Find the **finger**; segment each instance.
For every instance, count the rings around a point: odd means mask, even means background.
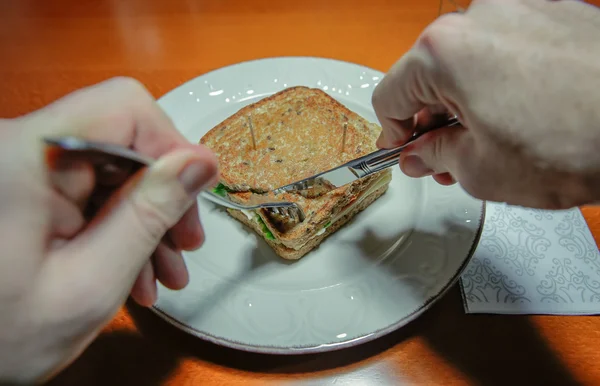
[[[51,234],[52,238],[65,239],[69,239],[76,235],[83,227],[85,223],[85,221],[81,211],[76,205],[68,199],[57,193],[53,193],[51,197],[51,215],[52,229]]]
[[[157,296],[156,278],[166,287],[175,290],[186,287],[189,280],[188,272],[181,254],[173,250],[162,241],[158,246],[151,259],[144,265],[133,286],[130,294],[133,299],[139,304],[146,307],[150,307],[156,302]]]
[[[434,171],[431,167],[427,165],[421,156],[413,154],[414,155],[409,155],[401,156],[400,161],[400,167],[403,172],[409,177],[418,178],[433,175]]]
[[[376,142],[376,147],[383,149],[399,146],[406,142],[414,131],[416,124],[416,120],[414,117],[404,120],[400,120],[386,117],[382,115],[378,114],[378,119],[380,122],[383,130]]]
[[[189,250],[194,250],[200,247],[204,241],[204,233],[199,216],[197,203],[194,203],[191,208],[187,211],[181,219],[169,232],[169,237],[177,249],[191,251]]]
[[[415,116],[415,132],[418,133],[429,131],[432,129],[441,127],[448,121],[449,115],[448,110],[444,106],[440,105],[432,105],[426,107],[418,112]]]
[[[116,283],[111,290],[116,298],[124,301],[141,269],[155,250],[169,229],[178,222],[184,214],[196,201],[197,192],[212,181],[216,174],[217,162],[212,152],[184,150],[170,153],[161,158],[149,168],[135,175],[117,193],[113,195],[87,227],[69,246],[69,251],[77,257],[70,259],[70,263],[77,265],[77,270],[88,276],[93,275],[96,281]]]
[[[540,205],[535,203],[534,198],[540,196],[531,192],[539,192],[538,186],[545,186],[546,191],[552,183],[548,181],[541,182],[540,176],[531,174],[529,168],[524,168],[522,156],[507,151],[509,145],[499,146],[494,142],[486,144],[475,140],[471,133],[461,126],[453,126],[431,131],[409,145],[401,156],[400,164],[404,173],[412,177],[422,177],[428,175],[433,175],[436,181],[444,185],[451,183],[456,180],[467,193],[476,198],[490,201],[511,202],[520,205]]]
[[[152,262],[149,259],[142,268],[130,292],[131,297],[139,304],[144,307],[149,307],[153,306],[157,299],[157,293],[156,278]]]
[[[51,183],[56,190],[68,200],[74,203],[81,211],[85,207],[90,196],[94,188],[95,182],[94,170],[89,163],[79,160],[74,160],[71,162],[62,162],[50,171],[50,179]]]
[[[401,168],[406,175],[417,178],[430,175],[446,173],[459,177],[461,170],[459,170],[460,158],[466,156],[469,151],[469,144],[472,146],[469,132],[461,126],[443,128],[428,132],[414,142],[407,146],[400,159],[400,164]]]
[[[199,216],[197,203],[194,203],[191,208],[187,211],[178,223],[168,232],[169,238],[173,241],[174,245],[177,249],[190,251],[199,248],[204,241],[204,232],[202,228]],[[86,216],[88,218],[92,217],[105,203],[110,197],[111,193],[115,192],[113,187],[99,186],[90,199],[90,204],[87,209]]]
[[[439,173],[441,174],[437,174],[433,175],[433,179],[438,183],[441,185],[448,186],[452,185],[456,183],[456,181],[452,176],[450,173]]]
[[[189,278],[188,272],[183,258],[181,253],[177,252],[163,242],[159,244],[154,254],[153,263],[154,261],[154,271],[157,279],[166,287],[175,290],[182,289],[188,284]]]
[[[382,128],[382,132],[376,144],[383,148],[396,146],[407,141],[415,127],[415,114],[425,107],[414,86],[419,82],[419,73],[416,69],[422,67],[422,57],[412,49],[394,65],[374,90],[372,98],[372,105]]]
[[[396,63],[374,90],[372,101],[373,107],[383,129],[377,144],[383,147],[392,147],[406,142],[414,130],[417,120],[415,116],[427,106],[436,106],[440,105],[430,73],[432,65],[428,51],[417,46],[410,51]]]
[[[415,124],[415,114],[427,107],[431,107],[436,110],[441,106],[449,110],[454,114],[459,114],[448,90],[453,87],[452,80],[447,68],[440,58],[446,56],[450,46],[454,46],[447,37],[447,27],[457,23],[453,20],[463,20],[464,15],[445,15],[439,18],[427,28],[419,38],[413,48],[395,63],[375,89],[372,98],[373,107],[383,130],[377,142],[379,147],[389,148],[404,143],[409,137]]]
[[[431,130],[439,127],[445,123],[448,119],[448,110],[442,105],[432,105],[424,108],[414,115],[412,119],[404,121],[395,121],[398,125],[402,126],[402,130],[404,130],[411,135]],[[400,140],[390,143],[386,142],[384,138],[380,136],[377,141],[377,146],[384,149],[390,145],[393,147],[402,145],[407,141]]]

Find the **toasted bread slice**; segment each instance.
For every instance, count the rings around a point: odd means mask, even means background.
[[[249,191],[260,193],[267,192],[291,182],[311,176],[318,172],[327,170],[375,150],[375,141],[381,131],[381,127],[367,121],[341,104],[321,90],[302,87],[292,87],[243,108],[208,132],[200,141],[216,152],[220,162],[221,183],[236,192]],[[255,142],[253,140],[250,125],[253,129]],[[346,137],[344,146],[344,129]]]
[[[201,143],[212,149],[219,159],[221,183],[230,199],[240,203],[254,202],[258,196],[261,201],[292,201],[301,206],[306,214],[306,220],[299,224],[287,222],[264,211],[255,213],[229,212],[236,218],[249,225],[262,234],[282,258],[298,258],[304,255],[353,216],[364,202],[368,202],[367,206],[386,190],[391,178],[390,170],[380,172],[314,198],[307,198],[295,193],[288,193],[275,197],[270,191],[276,188],[332,168],[351,160],[376,150],[375,142],[381,130],[379,126],[368,121],[351,111],[321,90],[304,87],[292,87],[243,108],[212,129],[201,139]]]

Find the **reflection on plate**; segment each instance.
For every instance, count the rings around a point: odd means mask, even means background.
[[[299,261],[289,262],[281,259],[260,239],[217,207],[200,198],[199,205],[207,240],[201,249],[184,255],[190,274],[190,284],[182,291],[172,291],[160,286],[155,312],[176,326],[192,334],[222,345],[257,352],[292,354],[332,350],[367,341],[397,329],[417,317],[457,280],[475,247],[483,216],[483,203],[471,198],[458,187],[442,187],[430,179],[410,179],[395,168],[388,192],[344,227]],[[165,95],[158,101],[189,141],[196,142],[211,128],[244,106],[287,87],[301,85],[320,88],[368,120],[376,121],[370,102],[373,88],[384,74],[355,64],[319,58],[277,58],[247,62],[220,69],[192,80]]]

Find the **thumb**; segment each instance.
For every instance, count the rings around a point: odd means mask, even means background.
[[[400,166],[403,172],[408,176],[416,178],[443,173],[449,173],[454,176],[459,162],[459,147],[461,143],[464,143],[464,139],[468,134],[464,127],[456,126],[458,127],[447,127],[434,130],[422,136],[413,143],[407,146],[400,159]]]
[[[154,251],[167,231],[175,225],[196,200],[199,191],[213,183],[217,175],[217,162],[215,156],[207,149],[203,147],[193,149],[177,150],[162,157],[150,167],[139,172],[121,189],[111,198],[90,224],[88,228],[70,244],[68,248],[75,248],[78,252],[74,259],[79,266],[77,271],[100,283],[113,283],[111,291],[118,291],[117,296],[126,297],[145,263]]]

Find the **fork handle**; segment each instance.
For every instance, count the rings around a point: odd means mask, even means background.
[[[238,209],[238,210],[242,207],[222,197],[207,190],[203,190],[197,195],[201,196],[209,201],[210,201],[215,204],[226,207],[230,209]]]
[[[352,167],[359,177],[363,177],[380,171],[396,165],[401,154],[408,145],[416,140],[423,135],[431,131],[441,128],[454,126],[460,124],[460,123],[456,115],[449,118],[444,119],[437,124],[425,130],[414,133],[409,140],[402,145],[398,147],[390,149],[382,149],[371,153],[361,158]]]
[[[43,139],[47,144],[59,147],[68,151],[90,151],[108,155],[118,158],[128,160],[146,166],[151,166],[156,160],[133,150],[120,145],[110,143],[90,141],[75,137],[48,137]],[[216,204],[233,209],[240,209],[235,204],[211,192],[202,190],[199,195]]]
[[[146,156],[133,150],[123,146],[111,143],[91,141],[76,137],[45,137],[44,142],[49,145],[57,147],[67,151],[92,152],[108,155],[123,160],[128,160],[143,166],[151,166],[156,160]],[[202,190],[198,195],[218,205],[233,209],[246,209],[250,210],[260,208],[265,208],[269,209],[295,207],[295,203],[287,202],[265,203],[260,205],[246,206],[238,204],[216,194],[209,190]],[[304,221],[304,213],[299,207],[300,210],[298,215],[301,221]]]

